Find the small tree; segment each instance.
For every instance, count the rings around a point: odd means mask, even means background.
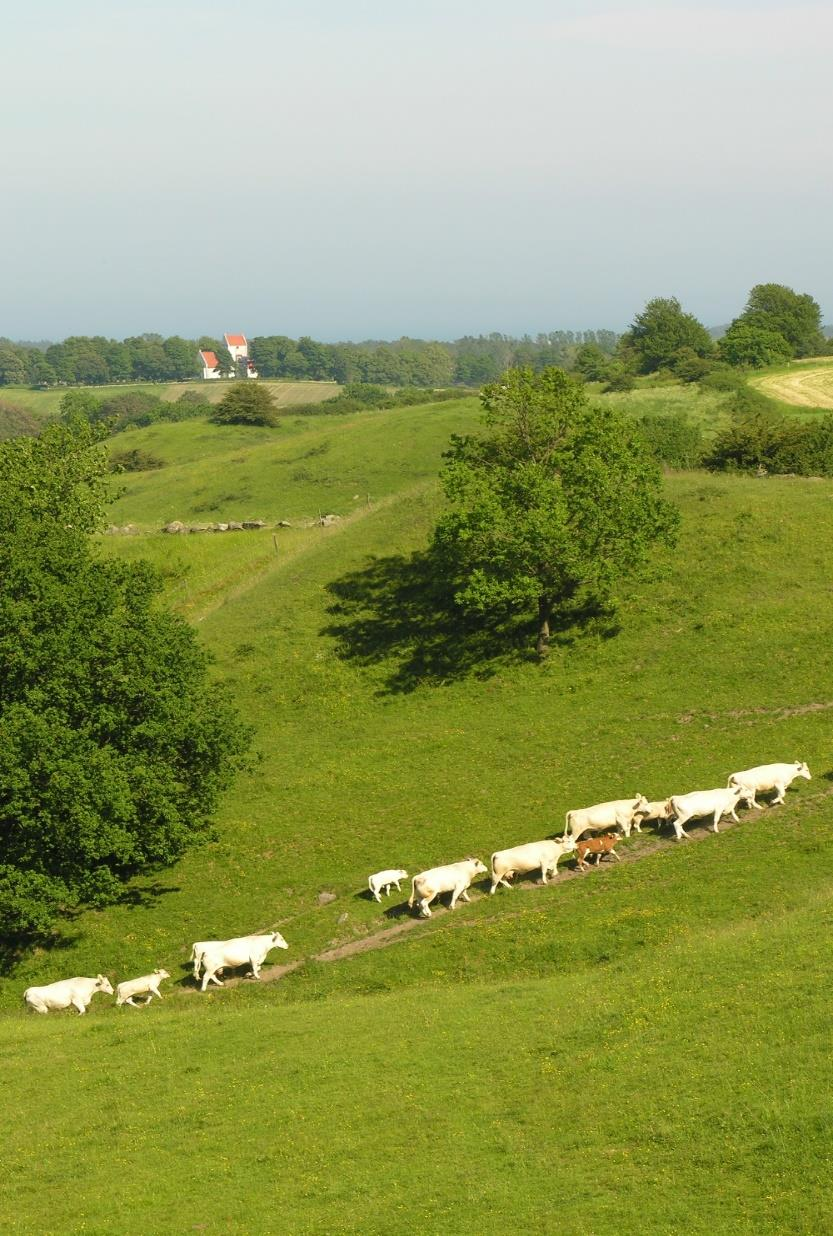
[[[97,557],[87,534],[101,524],[108,494],[107,462],[99,443],[106,430],[80,421],[50,426],[39,439],[17,439],[0,444],[0,931],[17,940],[45,930],[62,909],[105,902],[130,875],[166,865],[210,834],[210,817],[219,795],[239,765],[248,737],[224,689],[210,681],[207,658],[187,624],[160,604],[161,580],[148,564]]]
[[[482,614],[496,607],[517,608],[538,607],[538,656],[547,653],[554,612],[589,603],[610,604],[618,580],[642,567],[656,542],[674,543],[679,514],[662,498],[660,470],[630,426],[614,409],[591,406],[582,388],[559,369],[551,368],[536,374],[529,370],[511,370],[481,392],[486,434],[453,438],[441,479],[452,509],[441,518],[434,532],[433,545],[454,587],[458,604]]]
[[[272,393],[268,387],[252,380],[245,380],[229,389],[217,405],[210,419],[219,424],[232,424],[274,426],[277,422],[277,412]]]

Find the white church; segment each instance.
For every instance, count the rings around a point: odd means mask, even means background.
[[[241,334],[224,334],[224,343],[236,367],[235,372],[228,376],[233,377],[239,376],[241,369],[247,378],[257,378],[258,374],[254,367],[254,362],[249,358],[247,338]],[[214,351],[206,350],[201,350],[199,354],[203,367],[202,377],[206,380],[217,379],[221,377],[218,368],[219,361]]]

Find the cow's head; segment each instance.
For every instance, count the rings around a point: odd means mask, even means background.
[[[576,849],[577,842],[573,836],[565,836],[560,843],[565,853],[568,853]]]
[[[807,764],[804,762],[795,761],[796,775],[800,776],[808,780],[812,778]]]
[[[279,932],[274,932],[271,937],[272,943],[272,947],[282,948],[283,949],[288,949],[288,945],[283,936]]]
[[[634,803],[633,810],[635,813],[639,813],[648,808],[648,800],[643,794],[637,793],[634,797]]]
[[[469,858],[467,861],[472,864],[474,874],[487,874],[488,870],[486,866],[477,858]]]
[[[158,968],[153,972],[159,979],[170,978],[170,975],[168,971],[162,968]]]
[[[100,974],[96,977],[96,990],[109,994],[113,994],[113,989],[108,978]]]

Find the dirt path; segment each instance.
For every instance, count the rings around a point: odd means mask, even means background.
[[[388,927],[331,946],[320,952],[284,965],[264,966],[261,971],[261,981],[276,981],[310,961],[331,963],[368,952],[387,948],[408,937],[412,931],[424,928],[425,920],[411,916],[405,907],[396,905],[387,914],[402,914],[401,920]],[[621,863],[637,862],[663,851],[672,850],[677,843],[667,830],[662,833],[653,831],[634,834],[620,856]],[[579,878],[603,878],[605,871],[616,866],[615,861],[607,859],[597,869],[594,865],[584,873],[574,865],[559,868],[557,884]],[[463,913],[455,916],[444,906],[435,907],[434,912],[446,928],[480,927],[486,920],[473,920]],[[698,822],[689,833],[688,840],[678,844],[702,843],[714,838],[714,834],[704,822]],[[514,892],[535,893],[542,889],[540,883],[527,879],[520,879],[514,885]],[[490,881],[484,880],[470,890],[472,905],[490,895],[486,890]],[[802,805],[833,796],[833,785],[814,794],[801,796]],[[224,986],[233,988],[248,979],[236,976],[225,979]],[[738,826],[728,817],[719,824],[721,833]],[[749,812],[738,822],[742,824],[760,816],[758,812]],[[507,909],[507,914],[501,917],[519,917],[520,912]],[[197,987],[188,986],[180,990],[195,992]],[[505,899],[508,893],[501,892],[495,895]]]

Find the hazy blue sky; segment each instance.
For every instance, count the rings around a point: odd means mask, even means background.
[[[674,295],[709,324],[732,318],[755,282],[780,281],[814,294],[833,321],[829,78],[833,4],[736,1],[723,4],[460,0],[149,0],[132,5],[105,0],[30,0],[26,7],[1,0],[0,93],[3,109],[0,280],[0,336],[57,338],[72,333],[282,333],[332,339],[624,326],[652,295]]]

